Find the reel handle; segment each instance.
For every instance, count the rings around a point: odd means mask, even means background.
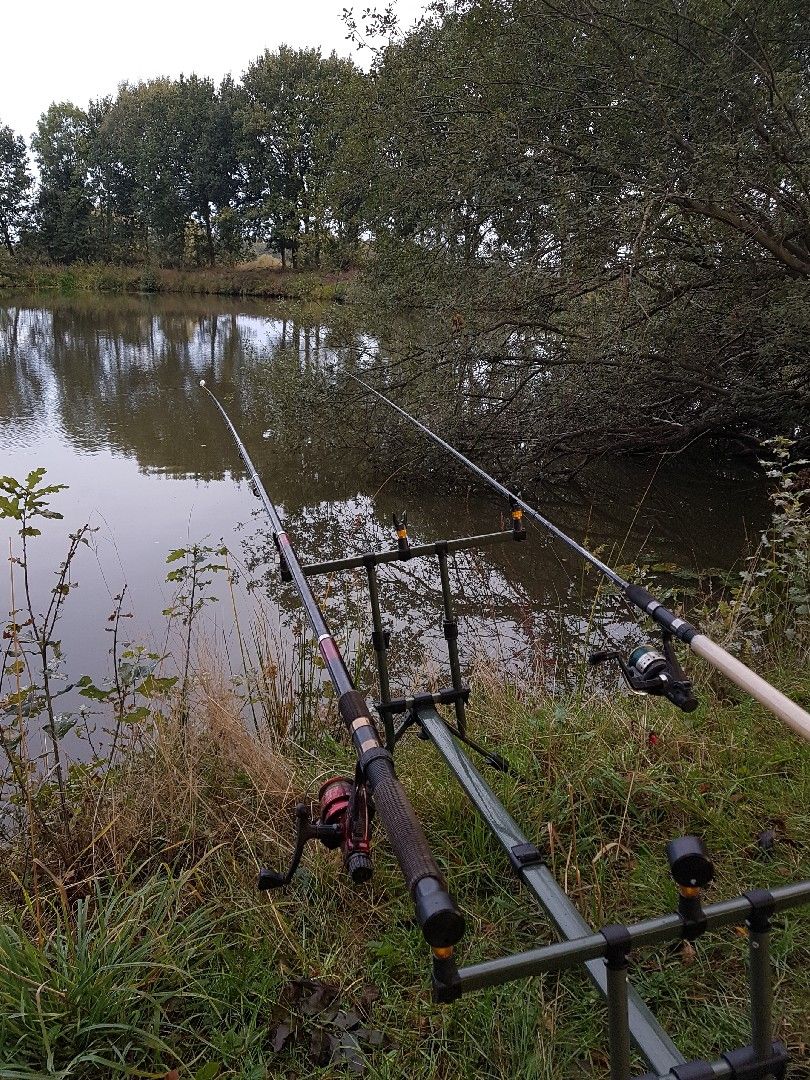
[[[290,883],[300,863],[304,848],[309,841],[317,839],[329,846],[338,844],[342,836],[342,831],[339,825],[310,821],[309,808],[301,803],[295,807],[296,823],[296,841],[290,865],[284,874],[267,869],[261,869],[258,878],[257,887],[261,892],[282,887]]]

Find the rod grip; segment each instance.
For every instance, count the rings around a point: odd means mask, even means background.
[[[365,699],[358,691],[351,689],[343,693],[338,700],[339,712],[353,740],[362,772],[415,905],[417,918],[426,941],[433,947],[447,947],[455,944],[464,934],[464,920],[447,890],[444,879],[432,855],[420,823],[403,788],[395,774],[393,760],[389,752],[382,747]]]
[[[392,760],[384,758],[378,758],[368,763],[366,775],[378,815],[384,826],[389,840],[415,904],[417,919],[426,941],[433,947],[448,947],[456,944],[463,935],[465,927],[464,919],[447,890],[444,879],[433,857],[421,826],[401,784],[395,775]]]

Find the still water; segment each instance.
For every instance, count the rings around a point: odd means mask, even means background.
[[[233,594],[220,574],[210,588],[221,600],[206,609],[196,627],[231,664],[236,651],[233,608],[248,622],[259,606],[265,627],[287,639],[298,632],[295,596],[277,584],[271,547],[234,445],[198,381],[203,377],[227,407],[304,561],[318,561],[394,545],[391,515],[407,507],[413,543],[501,528],[504,508],[478,486],[451,489],[435,484],[426,461],[396,455],[397,422],[389,417],[370,425],[365,403],[340,390],[346,340],[369,341],[363,328],[346,328],[347,312],[258,303],[177,297],[93,298],[6,297],[0,300],[0,473],[19,477],[44,466],[49,482],[70,485],[51,502],[65,520],[47,522],[31,544],[32,576],[42,604],[70,533],[86,521],[95,529],[90,548],[81,550],[61,625],[65,680],[108,674],[108,620],[115,598],[126,585],[127,637],[162,651],[166,646],[166,610],[173,603],[174,587],[165,581],[169,551],[198,542],[227,545],[239,577]],[[614,565],[626,567],[642,554],[649,565],[674,564],[687,571],[734,567],[767,518],[767,501],[758,476],[701,458],[605,464],[587,489],[568,487],[526,493],[547,516]],[[532,530],[527,545],[510,544],[456,557],[452,570],[461,621],[461,652],[467,669],[478,655],[498,655],[516,670],[524,663],[541,664],[551,682],[579,670],[589,643],[602,648],[606,636],[637,643],[645,638],[616,600],[600,593],[594,602],[596,582],[573,557]],[[442,654],[439,577],[432,562],[422,561],[382,568],[382,602],[391,636],[394,692],[416,660],[430,668]],[[367,615],[362,573],[348,579],[319,579],[318,590],[337,635],[353,652],[364,639]],[[0,520],[2,550],[19,544],[11,522]],[[0,583],[3,617],[11,608],[9,572]]]

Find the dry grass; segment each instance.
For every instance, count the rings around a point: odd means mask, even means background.
[[[42,816],[31,821],[27,842],[11,848],[0,870],[0,890],[9,899],[46,878],[59,882],[72,899],[88,893],[94,878],[130,874],[134,865],[162,864],[178,868],[190,866],[217,850],[228,851],[228,858],[248,874],[257,868],[261,852],[276,858],[282,836],[288,837],[289,810],[302,783],[294,757],[281,752],[273,735],[248,734],[242,713],[243,703],[220,672],[202,671],[187,725],[182,724],[176,713],[156,711],[149,726],[131,734],[115,765],[104,773],[74,766],[69,784],[73,814],[69,844],[60,843],[45,792],[42,796]]]

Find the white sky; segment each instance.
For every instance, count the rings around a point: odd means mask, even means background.
[[[89,100],[115,93],[120,82],[136,82],[154,77],[196,73],[218,81],[229,72],[237,79],[256,56],[283,43],[295,47],[319,46],[325,55],[334,50],[345,56],[352,52],[341,17],[343,8],[385,7],[370,0],[219,0],[19,0],[8,0],[0,6],[0,126],[8,125],[28,143],[40,116],[53,101],[70,101],[85,108]],[[393,0],[402,25],[411,25],[427,0]]]

